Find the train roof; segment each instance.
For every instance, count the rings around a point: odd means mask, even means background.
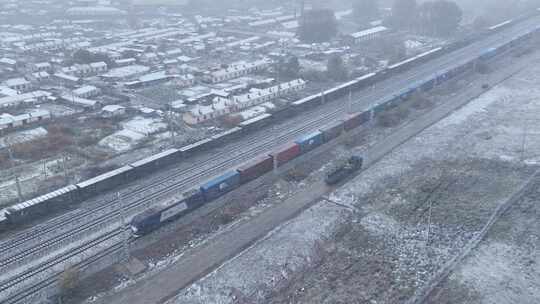
[[[317,98],[321,98],[321,93],[319,93],[317,94],[311,95],[307,97],[303,98],[292,103],[294,105],[302,105],[307,102],[311,102],[313,100]]]
[[[236,127],[229,130],[222,132],[211,137],[212,140],[218,140],[229,135],[242,131],[240,127]]]
[[[123,166],[123,167],[107,172],[103,174],[90,179],[76,184],[79,188],[85,188],[108,179],[114,176],[124,173],[133,169],[131,166]]]
[[[226,182],[231,178],[235,176],[240,176],[239,172],[235,171],[229,171],[217,177],[215,177],[205,183],[200,187],[203,189],[208,189],[216,186],[222,183]]]
[[[239,124],[240,127],[244,127],[260,121],[270,117],[273,115],[267,113],[262,115],[261,115],[244,121]]]
[[[211,138],[207,138],[202,140],[201,140],[197,142],[183,147],[179,149],[179,151],[184,152],[186,152],[190,150],[208,143],[212,141],[212,139]]]
[[[319,129],[322,132],[327,130],[332,129],[341,125],[344,123],[344,120],[336,120],[338,121],[331,122],[324,125]]]
[[[172,155],[179,152],[179,150],[177,149],[169,149],[167,150],[159,153],[140,160],[135,162],[130,165],[133,167],[138,167],[149,163],[167,156]]]
[[[322,135],[322,132],[319,130],[317,130],[300,136],[295,140],[296,143],[300,142],[304,142],[313,139],[314,137]]]
[[[46,194],[24,202],[13,206],[10,208],[16,211],[22,210],[29,207],[43,202],[75,190],[78,188],[74,185],[70,185],[54,191]]]
[[[443,47],[438,47],[436,48],[435,48],[425,52],[418,55],[402,61],[389,66],[388,65],[388,69],[393,69],[416,60],[441,50],[442,48]]]

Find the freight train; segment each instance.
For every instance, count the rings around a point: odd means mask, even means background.
[[[269,124],[303,112],[322,104],[327,100],[333,100],[347,95],[351,92],[370,86],[379,81],[427,60],[453,50],[463,42],[441,48],[437,48],[393,65],[382,71],[365,75],[339,86],[294,102],[289,107],[243,122],[237,127],[225,132],[178,149],[171,149],[74,185],[70,185],[58,190],[24,202],[7,209],[0,218],[0,228],[9,229],[10,226],[43,216],[52,212],[65,209],[96,195],[106,192],[179,162],[201,152]],[[279,166],[301,155],[338,136],[344,131],[349,131],[373,119],[381,112],[396,105],[410,97],[415,90],[426,90],[473,67],[476,61],[488,59],[529,38],[540,30],[539,26],[504,44],[500,44],[483,52],[479,57],[473,60],[464,60],[450,68],[413,83],[396,94],[377,101],[373,107],[362,112],[351,114],[343,120],[320,129],[276,150],[268,156],[262,156],[254,161],[258,169],[247,167],[230,175],[216,188],[209,185],[201,189],[205,200],[212,199],[226,191],[231,190],[268,169],[270,160]],[[188,204],[186,211],[193,208]]]
[[[273,152],[259,156],[243,164],[236,168],[211,179],[198,188],[192,190],[178,198],[173,202],[168,201],[159,205],[134,217],[131,223],[131,228],[135,237],[142,236],[151,232],[165,224],[179,218],[196,209],[219,198],[245,184],[250,182],[295,159],[335,139],[345,132],[347,127],[351,131],[370,120],[361,120],[357,117],[369,117],[365,115],[352,115],[346,119],[330,125],[319,130],[303,136],[274,150]],[[362,164],[354,162],[355,167]]]

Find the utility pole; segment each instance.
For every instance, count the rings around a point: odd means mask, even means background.
[[[174,147],[176,144],[175,131],[175,127],[173,123],[172,114],[172,112],[170,111],[168,111],[166,116],[168,121],[169,129],[169,130],[171,137],[173,145]]]
[[[347,110],[348,114],[352,114],[352,90],[353,89],[349,88],[348,101],[347,100],[348,108]]]
[[[62,156],[62,164],[64,176],[66,185],[69,184],[69,178],[67,170],[67,157],[65,153],[63,153]]]
[[[124,231],[123,245],[122,252],[121,261],[126,262],[128,262],[130,258],[129,241],[130,236],[129,229],[127,222],[127,218],[125,210],[125,206],[123,205],[123,201],[120,192],[117,192],[117,197],[118,205],[120,212],[121,222],[121,226]]]
[[[22,191],[21,184],[20,186],[19,174],[17,173],[15,173],[15,178],[17,191],[18,197],[18,202],[21,203],[23,202]],[[12,171],[14,168],[15,164],[11,147],[12,146],[8,144],[7,147],[11,165]]]
[[[521,147],[521,161],[524,161],[525,159],[525,150],[526,142],[527,128],[527,124],[528,124],[527,120],[524,120],[523,123],[523,131]]]
[[[428,224],[427,231],[426,246],[429,246],[430,238],[431,223],[432,213],[432,208],[433,202],[431,199],[429,202],[429,207]]]
[[[47,160],[43,160],[43,170],[44,180],[48,179],[47,178]]]

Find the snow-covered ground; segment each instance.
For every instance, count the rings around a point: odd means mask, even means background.
[[[151,135],[161,131],[167,128],[167,125],[161,119],[153,118],[136,117],[126,122],[122,123],[122,130],[106,137],[99,142],[99,146],[107,147],[117,152],[125,152],[130,150],[141,141]]]
[[[278,285],[314,262],[314,258],[320,253],[317,245],[325,239],[331,237],[335,230],[339,221],[347,211],[343,208],[332,204],[321,204],[311,208],[295,219],[277,228],[271,233],[240,255],[226,263],[206,277],[193,285],[173,299],[166,303],[170,304],[221,303],[236,303],[241,294],[248,294],[258,301],[262,301],[266,295],[265,291],[273,290]]]
[[[45,160],[41,162],[32,163],[17,167],[12,170],[10,169],[6,170],[0,174],[1,179],[0,184],[0,206],[7,202],[16,200],[18,194],[16,186],[15,176],[18,175],[20,184],[23,191],[23,197],[28,197],[28,194],[38,189],[39,185],[46,177],[49,178],[63,174],[64,160],[60,157]],[[66,166],[69,168],[73,168],[84,162],[81,158],[66,158]]]
[[[27,130],[17,131],[0,138],[0,149],[4,149],[11,145],[24,143],[41,138],[45,137],[48,133],[46,129],[42,127],[38,127],[36,128]]]
[[[527,173],[517,169],[526,164],[537,163],[540,157],[540,124],[537,117],[540,113],[540,90],[530,88],[540,86],[540,67],[537,59],[529,68],[489,91],[445,119],[429,128],[368,169],[357,178],[331,195],[331,200],[350,206],[361,213],[361,220],[354,223],[362,226],[366,233],[375,237],[383,236],[392,239],[399,236],[394,244],[403,250],[397,264],[409,267],[406,272],[397,270],[396,275],[405,276],[417,267],[422,271],[423,278],[430,278],[425,270],[436,265],[441,265],[464,244],[452,242],[447,239],[430,253],[434,256],[427,263],[417,256],[416,239],[424,239],[424,232],[408,227],[388,213],[379,213],[376,205],[363,207],[365,202],[359,200],[391,176],[399,176],[421,162],[430,161],[436,163],[472,159],[484,160],[488,164],[508,164],[509,176],[496,176],[507,181],[498,186],[501,193],[481,193],[477,203],[483,206],[477,210],[471,207],[471,212],[478,212],[480,218],[506,199],[523,181]],[[233,303],[244,298],[248,301],[261,302],[268,291],[274,289],[277,281],[294,277],[294,271],[309,265],[317,248],[317,241],[327,237],[331,227],[337,227],[342,213],[338,210],[348,210],[337,207],[329,207],[327,202],[321,202],[294,220],[277,229],[263,241],[259,242],[232,260],[180,293],[171,303]],[[445,226],[433,223],[433,234],[446,234]],[[399,199],[382,208],[398,207],[408,201]],[[459,241],[470,239],[474,232],[465,231]],[[313,298],[306,297],[301,303],[313,303]],[[320,291],[310,290],[314,294]]]

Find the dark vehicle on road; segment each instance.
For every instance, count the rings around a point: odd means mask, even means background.
[[[346,161],[332,169],[325,177],[325,181],[327,185],[335,185],[342,181],[353,174],[361,169],[363,164],[363,158],[359,156],[350,156]]]

